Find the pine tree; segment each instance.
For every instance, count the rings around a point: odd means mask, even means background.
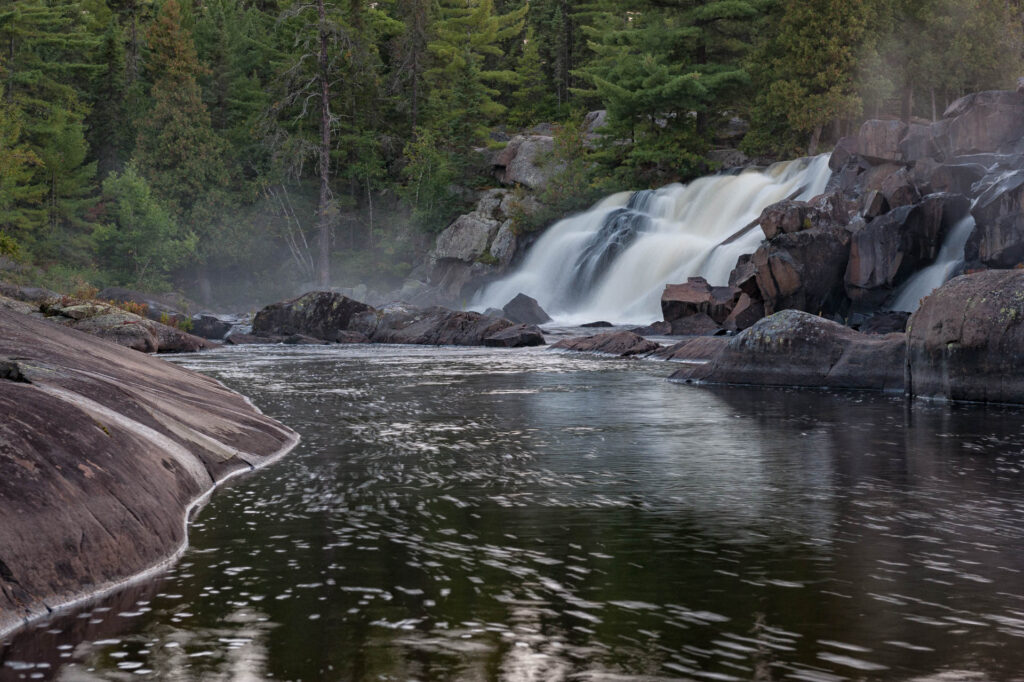
[[[486,137],[488,125],[507,108],[496,100],[502,93],[493,86],[513,84],[517,74],[507,69],[498,68],[498,62],[505,54],[502,43],[521,33],[528,5],[505,15],[495,13],[492,0],[440,0],[434,36],[428,46],[433,63],[426,75],[432,89],[431,122],[455,148],[464,150]]]
[[[124,39],[119,26],[112,19],[104,35],[100,56],[103,69],[95,75],[92,89],[92,109],[87,118],[88,132],[87,136],[92,153],[98,164],[98,172],[101,179],[110,173],[121,169],[131,154],[134,144],[134,133],[127,107],[127,90]]]
[[[208,226],[214,218],[205,199],[225,187],[228,179],[223,161],[222,144],[213,131],[209,113],[201,98],[201,92],[195,76],[204,70],[198,60],[191,37],[181,26],[181,12],[177,0],[167,0],[149,31],[150,58],[147,66],[154,82],[151,92],[153,107],[140,126],[136,154],[140,173],[146,178],[160,199],[166,203],[175,217],[196,230],[204,246],[211,246],[216,238]]]
[[[22,138],[39,162],[31,166],[31,176],[18,181],[10,220],[19,224],[20,240],[42,260],[64,259],[73,251],[87,220],[86,213],[93,202],[95,165],[87,164],[88,149],[82,122],[88,108],[83,98],[98,67],[90,62],[100,40],[90,33],[86,20],[90,18],[80,2],[67,1],[50,3],[42,0],[0,1],[0,43],[7,49],[2,72],[8,101],[19,112]]]
[[[41,163],[22,136],[22,113],[16,106],[6,100],[4,89],[0,83],[0,254],[13,255],[20,250],[19,243],[30,237],[37,221],[34,215],[26,211],[26,207],[41,204],[43,186],[30,184],[34,167]]]

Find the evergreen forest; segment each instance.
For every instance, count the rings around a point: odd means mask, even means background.
[[[541,199],[561,212],[579,209],[604,193],[688,180],[718,169],[708,151],[729,146],[761,162],[821,152],[871,117],[935,120],[956,97],[970,91],[1015,87],[1024,48],[1024,4],[1017,0],[69,0],[0,0],[0,269],[57,288],[120,285],[155,291],[175,287],[203,299],[213,287],[241,294],[269,281],[393,286],[412,270],[436,234],[467,206],[474,192],[495,184],[486,160],[515,133],[543,124],[555,134],[560,175]],[[607,123],[596,142],[581,133],[585,114],[606,109]]]

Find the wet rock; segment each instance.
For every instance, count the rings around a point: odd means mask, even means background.
[[[353,318],[351,330],[365,334],[373,343],[434,345],[481,346],[485,340],[515,325],[511,320],[489,317],[476,312],[454,311],[439,307],[420,309],[400,304],[393,304],[380,309],[368,311]]]
[[[1024,262],[1024,170],[1018,170],[988,188],[978,199],[972,211],[977,224],[965,247],[965,256],[968,267],[1013,268]]]
[[[667,284],[661,298],[661,307],[665,321],[672,323],[674,329],[677,321],[702,313],[708,316],[718,325],[722,324],[733,308],[742,291],[738,288],[730,286],[722,287],[713,287],[702,277],[692,277],[682,284]]]
[[[759,219],[759,223],[767,239],[771,239],[780,234],[797,232],[811,227],[809,219],[805,225],[805,218],[807,211],[807,202],[790,200],[776,203],[765,208]]]
[[[888,311],[872,315],[855,327],[860,333],[880,335],[905,332],[910,315],[910,313],[899,311]]]
[[[516,348],[540,346],[546,344],[543,334],[539,328],[534,325],[516,324],[483,339],[483,345],[490,347]]]
[[[488,308],[482,313],[486,316],[500,318],[504,317],[504,311],[500,309],[491,307],[493,308]]]
[[[882,304],[891,294],[892,290],[921,268],[933,262],[949,230],[966,214],[969,202],[963,195],[934,194],[918,205],[901,207],[873,220],[852,236],[849,261],[844,277],[847,296],[858,306],[871,308]]]
[[[741,331],[750,327],[765,316],[765,307],[761,300],[753,298],[746,293],[742,293],[739,298],[734,308],[726,319],[723,324],[724,328],[729,331],[736,332]]]
[[[753,254],[743,254],[738,259],[735,267],[730,274],[728,284],[753,298],[760,299],[760,292],[756,280],[756,268],[752,263]]]
[[[912,395],[970,401],[1024,403],[1024,270],[980,272],[955,278],[928,296],[908,324],[906,391]]]
[[[900,149],[900,143],[907,131],[907,125],[901,121],[895,120],[869,120],[862,124],[858,136],[857,148],[859,155],[874,163],[899,162],[903,161],[903,154]]]
[[[224,345],[255,345],[262,344],[283,343],[283,337],[260,336],[251,334],[238,333],[234,333],[224,339]]]
[[[660,349],[654,353],[652,357],[669,361],[682,362],[693,362],[698,363],[708,361],[721,351],[730,339],[724,336],[705,336],[683,340],[671,346]]]
[[[861,214],[866,218],[870,220],[888,212],[889,208],[889,204],[884,194],[879,190],[873,190],[863,195],[861,203]]]
[[[665,336],[672,334],[672,327],[671,323],[663,321],[656,321],[649,325],[628,330],[632,333],[642,336]]]
[[[842,309],[846,304],[846,296],[843,287],[843,278],[850,252],[850,233],[842,227],[814,229],[778,237],[759,248],[752,258],[761,299],[764,303],[765,313],[770,314],[789,308],[830,314]]]
[[[844,169],[847,165],[858,154],[858,143],[856,137],[844,137],[839,140],[829,160],[829,167],[834,173],[838,173]]]
[[[211,340],[220,340],[225,337],[232,327],[231,323],[220,319],[212,315],[204,314],[192,317],[192,333],[197,336]]]
[[[717,322],[705,313],[696,313],[687,317],[675,319],[671,323],[671,330],[670,335],[677,336],[711,336],[719,334],[723,331],[723,327]]]
[[[944,192],[960,194],[971,194],[973,185],[982,179],[987,173],[986,166],[974,163],[965,164],[946,164],[937,166],[928,178],[928,182],[933,192]]]
[[[684,367],[672,375],[672,381],[757,385],[892,390],[903,388],[904,335],[873,336],[859,333],[834,322],[801,311],[785,310],[762,320],[749,329],[728,340],[724,347],[705,364]]]
[[[647,354],[659,349],[660,345],[628,331],[619,331],[600,334],[594,336],[565,339],[550,347],[554,349],[606,354],[622,357],[630,357]]]
[[[321,339],[299,334],[292,334],[281,338],[281,343],[288,345],[325,345],[331,342]]]
[[[502,310],[506,318],[518,323],[538,325],[546,323],[551,321],[550,316],[544,311],[536,300],[524,294],[519,293],[504,306]]]
[[[348,330],[354,316],[374,310],[370,306],[333,292],[321,291],[307,293],[297,298],[267,306],[258,312],[253,321],[253,333],[257,335],[267,335],[288,336],[299,334],[327,341],[337,341],[340,332]]]
[[[212,379],[48,321],[0,309],[0,358],[12,359],[22,380],[12,380],[10,362],[0,393],[0,444],[11,456],[0,456],[0,530],[0,634],[28,617],[42,616],[63,603],[102,590],[173,557],[184,540],[184,518],[192,503],[229,474],[264,464],[288,450],[297,439],[293,432],[259,413],[243,398]]]
[[[881,192],[884,196],[889,207],[894,208],[915,204],[920,200],[921,196],[913,182],[909,171],[902,167],[900,170],[886,177],[881,186]]]

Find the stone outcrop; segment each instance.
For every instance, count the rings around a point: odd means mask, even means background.
[[[441,307],[420,308],[406,304],[397,303],[375,308],[334,292],[310,292],[295,299],[273,304],[262,309],[254,319],[252,336],[234,334],[226,341],[231,344],[260,343],[302,343],[317,342],[479,346],[486,345],[509,347],[540,345],[544,343],[543,335],[534,327],[474,312],[455,311]]]
[[[672,325],[673,334],[694,333],[704,333],[684,331],[694,324],[686,322],[689,318],[700,315],[705,316],[715,327],[720,328],[733,310],[742,293],[741,289],[735,286],[713,287],[702,277],[690,277],[686,283],[666,285],[661,298],[661,306],[664,320]]]
[[[552,321],[551,317],[547,314],[535,299],[524,294],[520,293],[502,307],[503,316],[514,322],[535,325],[544,324]]]
[[[646,355],[658,350],[661,346],[638,335],[627,331],[605,333],[587,337],[579,337],[562,340],[551,346],[552,349],[601,354],[622,357],[630,357]]]
[[[683,367],[672,375],[672,381],[754,385],[891,390],[902,390],[905,340],[902,334],[879,336],[862,334],[837,323],[801,311],[787,310],[761,320],[757,324],[729,340],[707,363]]]
[[[979,198],[972,211],[977,224],[965,248],[966,260],[970,267],[1011,268],[1024,264],[1024,169],[1012,173],[990,186]]]
[[[216,484],[231,475],[263,465],[289,450],[298,438],[292,431],[259,413],[244,398],[211,379],[38,317],[0,308],[0,484],[0,633],[75,599],[118,586],[126,579],[176,557],[184,545],[186,512]]]
[[[39,309],[52,321],[144,353],[163,352],[167,353],[184,352],[194,352],[214,347],[213,343],[182,330],[124,310],[114,305],[100,301],[86,301],[62,297],[44,302]]]
[[[508,185],[520,184],[534,190],[539,189],[546,184],[557,169],[553,167],[549,160],[550,155],[554,148],[554,138],[549,135],[534,135],[516,135],[508,143],[494,158],[492,162],[499,180]]]
[[[844,306],[843,275],[847,267],[850,250],[850,235],[844,226],[806,230],[792,234],[783,234],[768,242],[756,251],[751,260],[756,272],[756,280],[766,315],[785,309],[830,313],[841,310]]]
[[[333,342],[338,341],[340,333],[349,330],[350,322],[358,315],[373,311],[372,307],[339,294],[331,292],[310,292],[297,298],[269,305],[258,312],[253,321],[253,334],[268,336],[287,336],[298,334]]]
[[[906,386],[909,395],[969,401],[1024,403],[1024,270],[1005,270],[981,272],[955,278],[927,297],[908,322],[906,361]]]

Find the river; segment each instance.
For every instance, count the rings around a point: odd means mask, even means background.
[[[302,434],[303,440],[291,457],[221,488],[191,525],[191,549],[166,575],[23,631],[0,646],[0,679],[121,680],[557,680],[1009,680],[1024,671],[1024,439],[1019,408],[913,403],[893,395],[681,386],[666,382],[668,363],[616,361],[544,351],[357,346],[236,348],[174,360],[217,377]]]

